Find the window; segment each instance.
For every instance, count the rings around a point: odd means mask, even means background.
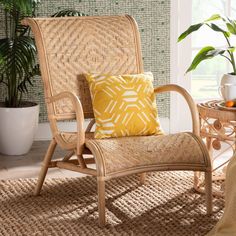
[[[218,89],[221,77],[224,73],[231,72],[231,66],[224,58],[220,57],[216,57],[216,58],[206,61],[200,64],[197,69],[192,72],[191,77],[191,93],[193,97],[197,100],[207,98],[207,99],[219,97],[218,93]],[[236,19],[236,0],[192,0],[192,24],[200,22],[208,18],[212,15],[217,13],[231,17]],[[199,31],[195,32],[192,36],[192,42],[191,46],[192,52],[192,59],[200,49],[204,46],[211,45],[217,48],[218,47],[226,46],[226,42],[222,34],[211,31],[206,27],[202,27]]]
[[[217,47],[224,46],[225,42],[223,36],[220,38],[218,34],[216,38],[214,32],[210,33],[210,31],[204,27],[192,34],[192,41],[190,37],[177,44],[177,37],[192,24],[200,22],[217,13],[229,16],[236,19],[236,0],[171,0],[171,32],[170,36],[171,50],[171,83],[175,83],[182,86],[188,90],[197,102],[203,100],[207,100],[215,98],[219,98],[218,89],[219,82],[222,74],[230,72],[231,69],[224,58],[218,57],[202,62],[194,72],[185,74],[185,72],[189,66],[194,55],[198,52],[201,47],[209,45]],[[173,93],[171,95],[170,118],[170,131],[174,132],[191,129],[191,123],[187,121],[192,119],[186,107],[186,104],[180,96]],[[236,38],[234,41],[236,45]]]

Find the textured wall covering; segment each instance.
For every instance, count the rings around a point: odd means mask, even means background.
[[[38,16],[49,16],[59,10],[67,8],[73,8],[89,15],[102,15],[125,14],[130,14],[135,18],[139,26],[141,37],[143,58],[145,71],[152,71],[155,78],[155,85],[159,85],[168,83],[170,79],[170,51],[169,42],[170,32],[169,28],[170,10],[170,0],[50,0],[42,0],[38,10]],[[34,82],[34,87],[30,87],[30,90],[26,97],[40,104],[40,122],[44,122],[47,121],[46,109],[44,103],[42,84],[40,78],[36,78]],[[169,95],[160,95],[157,100],[160,117],[169,117]],[[3,100],[6,89],[1,83],[0,86],[0,100]],[[2,12],[0,10],[0,37],[3,36]]]

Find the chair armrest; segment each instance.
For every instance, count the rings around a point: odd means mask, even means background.
[[[183,88],[180,86],[173,84],[168,84],[166,85],[165,85],[154,88],[154,92],[157,93],[170,92],[172,91],[177,92],[183,96],[187,103],[189,107],[191,113],[192,119],[192,121],[193,133],[199,136],[200,134],[200,130],[199,115],[197,107],[193,99],[189,93]]]
[[[77,125],[77,149],[80,150],[83,145],[85,141],[84,119],[83,109],[79,98],[73,93],[66,91],[65,91],[51,97],[46,98],[46,102],[48,103],[52,103],[66,98],[71,100],[75,112]],[[57,126],[55,121],[54,119],[54,123],[52,120],[51,125],[51,127],[54,132],[55,130],[57,135],[58,131]],[[60,137],[58,141],[64,146],[66,146],[62,143],[61,137]],[[59,137],[55,137],[56,139]]]

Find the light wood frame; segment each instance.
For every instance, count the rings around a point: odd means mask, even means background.
[[[38,51],[43,82],[44,84],[45,97],[48,113],[48,117],[53,137],[51,141],[44,159],[35,191],[35,195],[39,195],[48,169],[57,167],[79,172],[97,177],[99,220],[99,224],[102,228],[105,224],[105,181],[110,179],[133,174],[140,174],[140,183],[144,185],[146,172],[153,171],[186,170],[205,172],[206,184],[206,199],[207,213],[211,215],[212,209],[211,162],[206,148],[200,143],[199,134],[199,118],[197,109],[193,100],[186,90],[176,85],[166,85],[155,88],[154,93],[160,93],[174,91],[182,95],[186,100],[192,115],[193,133],[198,140],[195,145],[201,145],[202,151],[202,155],[206,158],[206,162],[202,165],[191,164],[167,165],[156,164],[139,166],[138,168],[127,169],[122,171],[106,174],[105,169],[103,155],[100,150],[96,145],[96,139],[92,142],[87,142],[86,136],[91,133],[91,129],[95,122],[92,111],[85,112],[81,99],[73,86],[65,91],[60,88],[68,84],[64,84],[57,90],[58,86],[55,81],[64,73],[67,77],[67,70],[63,71],[64,65],[58,66],[58,71],[55,70],[56,64],[52,64],[52,58],[62,57],[57,62],[61,63],[66,55],[62,55],[59,50],[64,50],[63,45],[58,41],[53,42],[59,38],[65,44],[74,37],[75,31],[80,30],[81,24],[98,27],[95,29],[110,30],[108,33],[115,31],[116,37],[126,37],[125,33],[129,35],[126,40],[130,40],[128,45],[124,39],[124,44],[133,64],[129,64],[125,69],[126,64],[121,61],[125,55],[121,55],[117,63],[121,62],[124,67],[113,67],[106,71],[96,71],[101,73],[108,72],[118,74],[117,68],[122,68],[122,69],[121,73],[131,74],[143,72],[143,64],[142,60],[140,38],[137,25],[133,18],[128,15],[124,16],[76,17],[56,18],[31,18],[23,20],[23,23],[30,26],[34,34]],[[57,120],[77,119],[77,131],[73,134],[76,138],[71,141],[65,139],[62,132],[57,128]],[[52,161],[52,156],[57,145],[63,149],[68,150],[68,154],[60,161]],[[84,127],[84,118],[92,118],[88,127]],[[83,73],[84,68],[77,67],[74,75]],[[93,154],[93,158],[83,158],[87,152]],[[96,163],[96,170],[87,166],[92,163]],[[71,106],[71,111],[63,113],[61,110],[66,109]],[[75,50],[66,61],[68,61],[76,52]],[[66,102],[61,106],[56,102],[58,102]],[[63,26],[67,29],[60,33]],[[83,30],[92,31],[88,28],[84,27]],[[195,177],[194,186],[196,187],[197,183]],[[67,54],[71,47],[67,47]],[[73,73],[73,69],[71,69],[68,73]],[[81,34],[84,32],[80,32],[76,36]],[[113,47],[117,49],[117,44]],[[76,155],[76,159],[71,158]],[[73,43],[77,40],[75,37]],[[94,66],[90,64],[85,66]],[[58,26],[60,30],[56,30]],[[79,47],[77,43],[75,47]],[[94,71],[94,67],[90,70]]]

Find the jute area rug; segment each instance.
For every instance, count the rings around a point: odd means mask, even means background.
[[[140,187],[137,176],[131,176],[113,180],[107,182],[106,187],[107,226],[103,229],[99,228],[97,222],[98,216],[96,186],[96,179],[92,177],[77,178],[47,179],[43,187],[41,196],[37,197],[33,196],[32,193],[36,183],[36,179],[25,179],[0,181],[0,235],[25,235],[29,236],[38,235],[103,235],[127,235],[180,236],[197,236],[204,235],[214,226],[221,216],[223,212],[224,202],[222,198],[214,198],[214,212],[212,216],[205,215],[205,197],[195,192],[192,188],[192,172],[161,172],[157,173],[149,173],[146,185]]]

